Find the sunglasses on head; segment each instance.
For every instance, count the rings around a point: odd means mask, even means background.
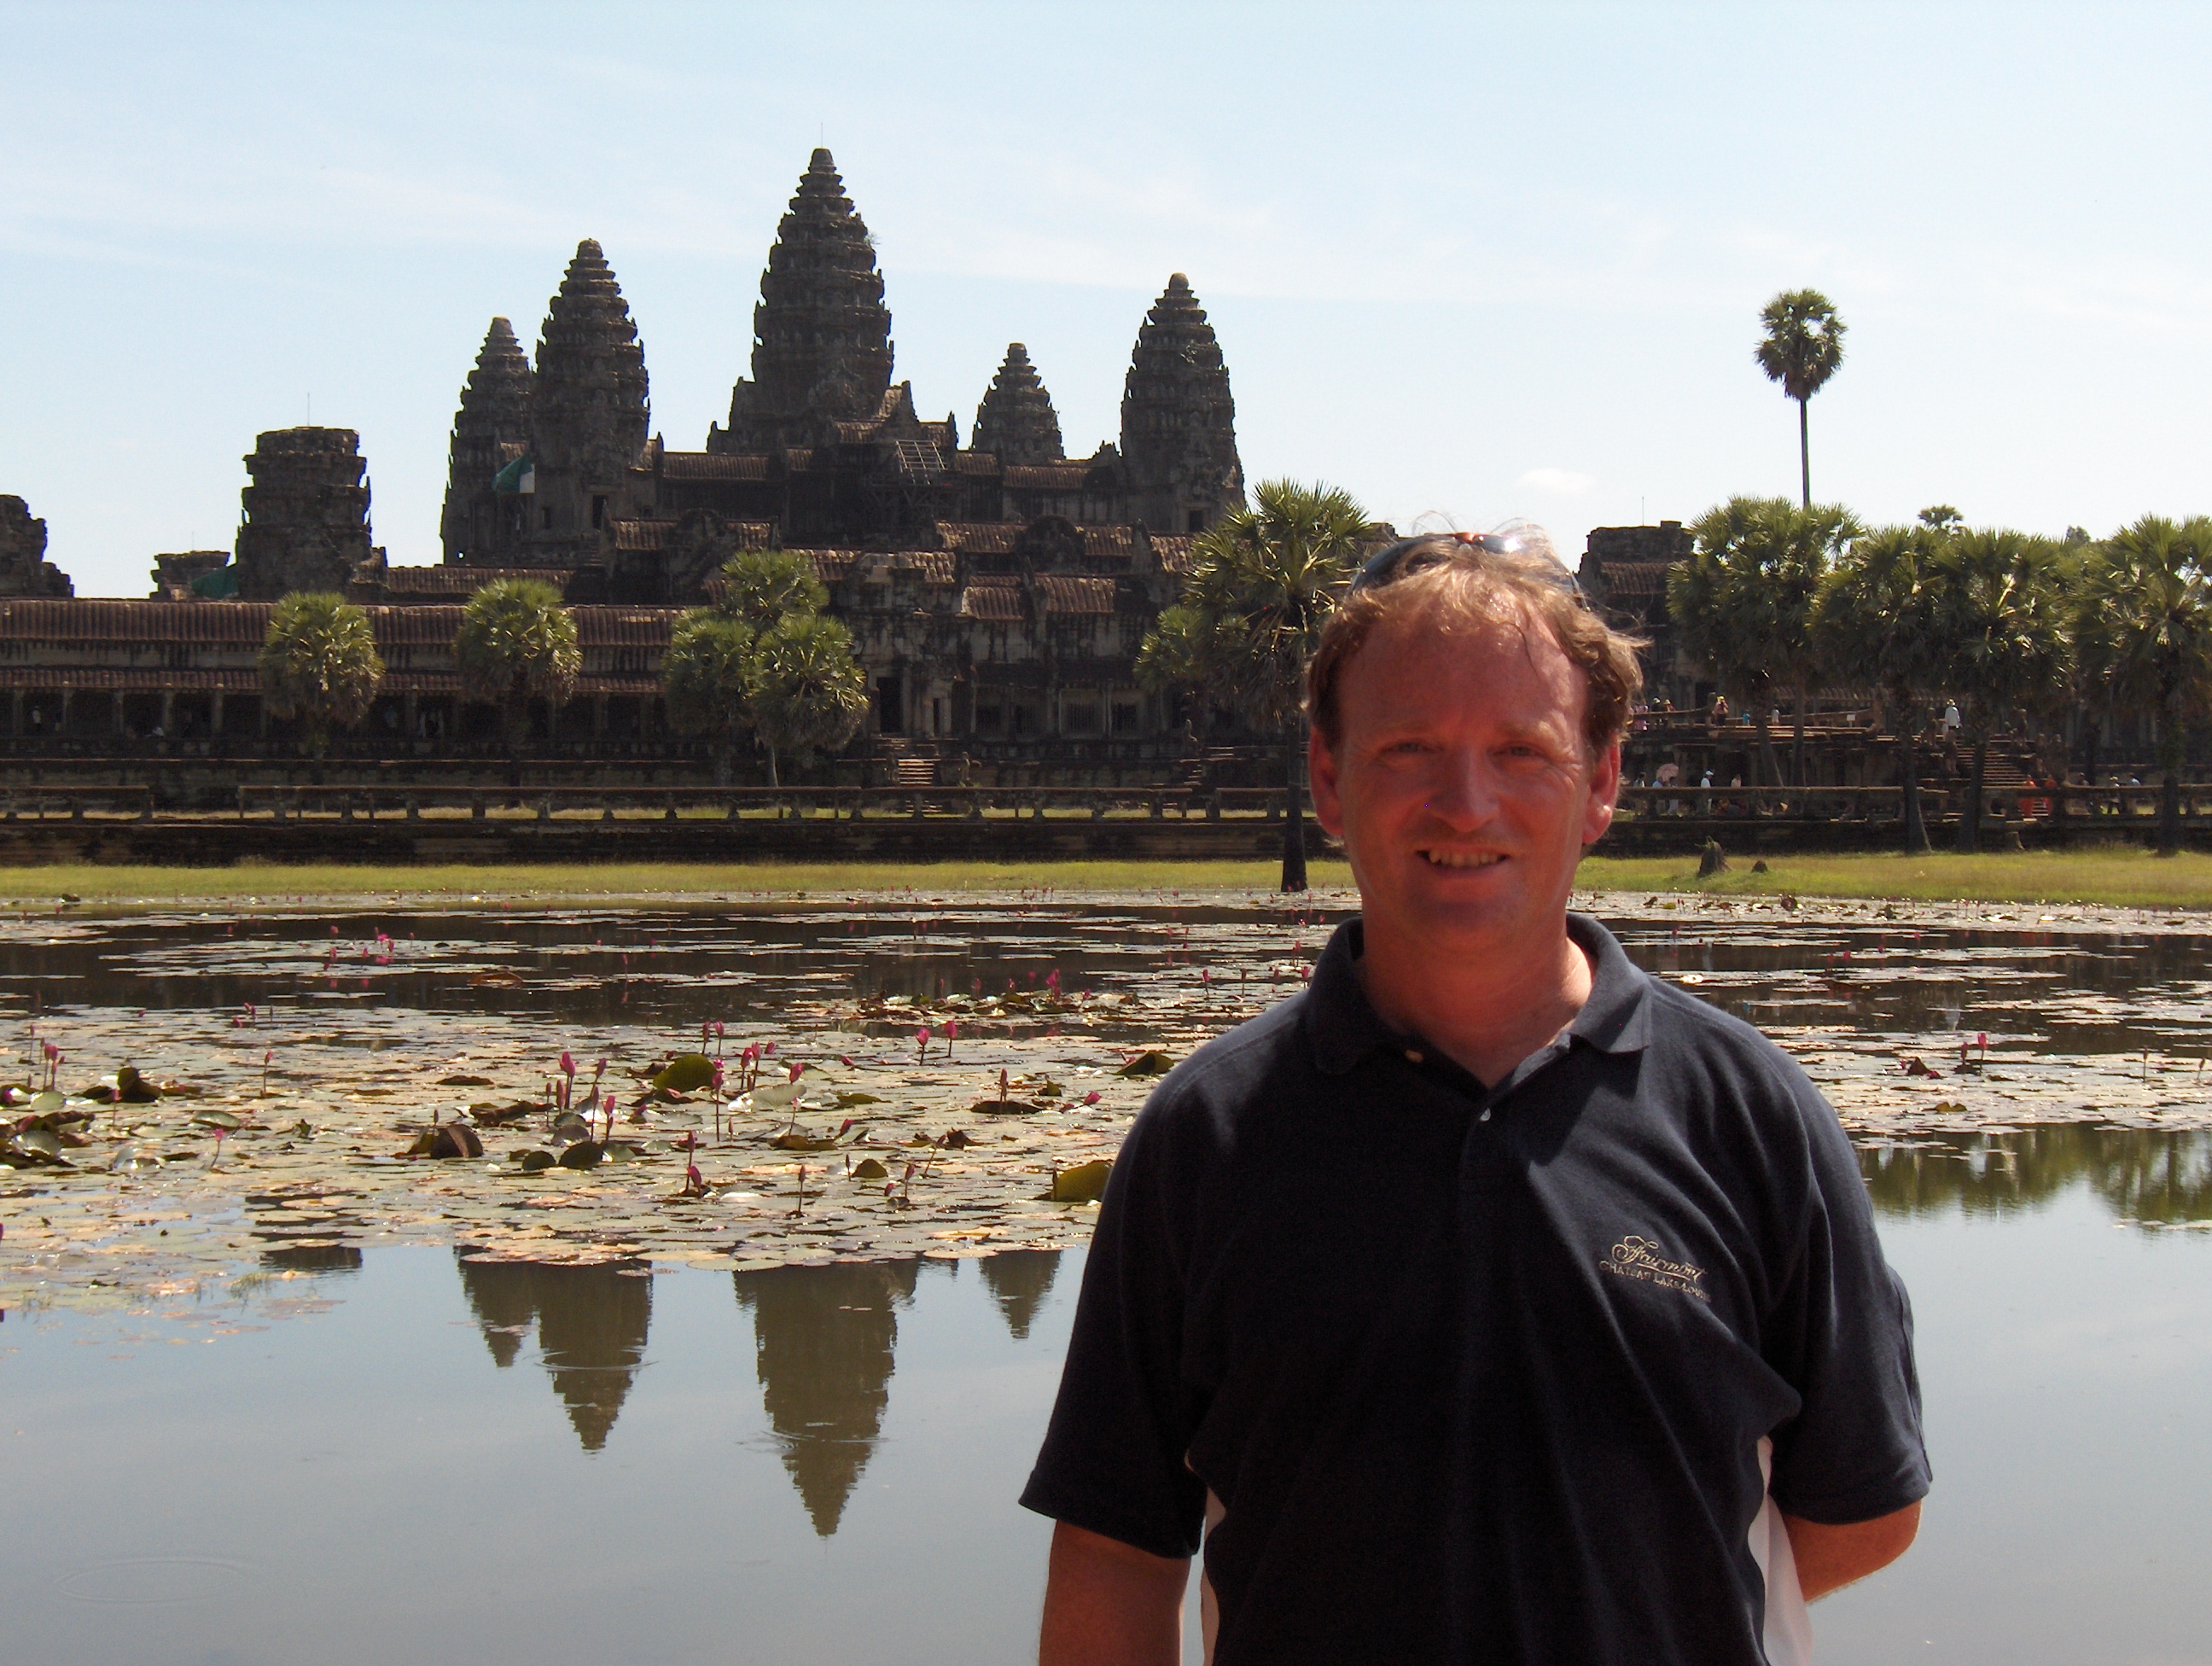
[[[1385,545],[1366,562],[1348,588],[1351,593],[1376,587],[1449,559],[1450,552],[1435,548],[1440,543],[1455,543],[1502,555],[1517,552],[1518,540],[1500,533],[1456,532],[1411,536]],[[1576,575],[1553,560],[1532,559],[1526,564],[1532,572],[1587,605],[1587,599]],[[1420,558],[1408,561],[1418,553]]]

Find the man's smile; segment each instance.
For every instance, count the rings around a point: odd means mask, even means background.
[[[1485,867],[1496,865],[1507,859],[1499,852],[1463,851],[1431,848],[1417,852],[1430,865],[1457,869]]]

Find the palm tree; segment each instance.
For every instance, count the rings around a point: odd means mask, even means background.
[[[723,564],[714,606],[727,617],[759,629],[771,626],[787,615],[819,613],[830,599],[807,556],[779,550],[738,552]]]
[[[319,767],[325,752],[331,727],[350,727],[367,714],[386,671],[367,613],[337,593],[300,593],[285,597],[272,611],[257,665],[264,699],[278,715],[301,717],[307,726],[306,743]]]
[[[670,724],[678,733],[704,736],[713,756],[717,785],[727,785],[737,746],[750,732],[750,703],[756,631],[748,625],[708,608],[689,611],[678,621],[660,668]]]
[[[853,654],[850,634],[842,623],[811,611],[790,613],[755,636],[750,656],[748,705],[755,733],[767,751],[770,786],[778,785],[778,752],[801,754],[842,746],[859,730],[868,705],[865,675]]]
[[[1931,563],[1933,650],[1940,663],[1939,681],[1959,696],[1972,755],[1969,799],[1959,823],[1955,846],[1960,852],[1977,852],[1985,790],[1988,743],[1994,727],[2016,714],[2045,714],[2063,702],[2069,688],[2072,663],[2071,620],[2061,581],[2061,550],[2054,542],[2006,530],[1966,531],[1947,537],[1940,530]]]
[[[1813,638],[1824,664],[1876,687],[1900,744],[1899,779],[1905,842],[1909,853],[1924,853],[1929,847],[1919,798],[1917,741],[1926,698],[1940,678],[1942,668],[1933,650],[1934,558],[1939,538],[1926,526],[1892,526],[1861,534],[1846,547],[1822,584],[1813,613]]]
[[[1256,486],[1252,506],[1237,508],[1194,539],[1182,608],[1164,635],[1157,629],[1146,637],[1139,661],[1156,680],[1172,672],[1190,687],[1240,708],[1256,729],[1279,733],[1284,746],[1285,828],[1280,888],[1286,892],[1308,890],[1305,855],[1303,771],[1306,741],[1302,690],[1304,671],[1322,628],[1353,573],[1370,531],[1364,513],[1348,493],[1276,479]]]
[[[1861,529],[1852,514],[1838,505],[1802,509],[1782,498],[1736,497],[1711,511],[1693,525],[1694,553],[1668,573],[1668,604],[1687,653],[1712,665],[1724,690],[1757,718],[1759,752],[1771,783],[1782,784],[1772,750],[1769,718],[1778,689],[1791,691],[1795,714],[1791,780],[1803,786],[1805,702],[1820,670],[1810,622],[1819,588],[1839,551]]]
[[[2184,523],[2148,515],[2114,536],[2092,546],[2082,570],[2076,614],[2075,641],[2088,682],[2103,689],[2116,708],[2148,716],[2154,723],[2162,780],[2157,853],[2171,856],[2180,849],[2180,776],[2188,723],[2212,708],[2212,576],[2207,576],[2205,551],[2212,549],[2212,520],[2198,517]]]
[[[1841,366],[1845,327],[1830,301],[1820,291],[1808,289],[1779,293],[1762,309],[1760,319],[1765,331],[1754,354],[1760,368],[1800,405],[1801,465],[1803,508],[1811,508],[1808,403]]]
[[[512,579],[496,581],[478,590],[464,607],[452,651],[465,690],[470,697],[495,706],[499,711],[517,785],[520,785],[520,747],[532,699],[544,700],[552,712],[572,693],[581,665],[576,628],[558,590],[539,581]]]

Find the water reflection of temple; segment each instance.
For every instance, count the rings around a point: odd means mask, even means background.
[[[1034,1318],[1053,1287],[1062,1252],[1059,1250],[1009,1250],[977,1262],[985,1284],[998,1304],[1014,1341],[1026,1340]]]
[[[912,1261],[790,1268],[733,1274],[737,1300],[752,1313],[763,1402],[787,1469],[818,1535],[826,1539],[836,1532],[846,1504],[873,1453],[887,1402],[897,1335],[896,1310],[913,1301],[921,1262]]]
[[[594,1453],[604,1447],[644,1355],[651,1314],[651,1280],[643,1263],[566,1266],[472,1260],[468,1249],[456,1250],[465,1292],[497,1366],[507,1368],[519,1357],[523,1340],[535,1328],[541,1357],[583,1448]]]
[[[2000,1214],[2034,1207],[2080,1184],[2091,1189],[2120,1218],[2171,1224],[2212,1219],[2212,1133],[2072,1125],[2027,1127],[2007,1133],[1925,1140],[1861,1152],[1861,1167],[1876,1207],[1885,1214],[1922,1215],[1954,1211],[1967,1214]]]

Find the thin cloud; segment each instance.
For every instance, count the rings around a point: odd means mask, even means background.
[[[1518,477],[1516,484],[1549,496],[1569,497],[1580,496],[1592,489],[1596,482],[1591,476],[1567,469],[1546,466],[1528,470]]]

